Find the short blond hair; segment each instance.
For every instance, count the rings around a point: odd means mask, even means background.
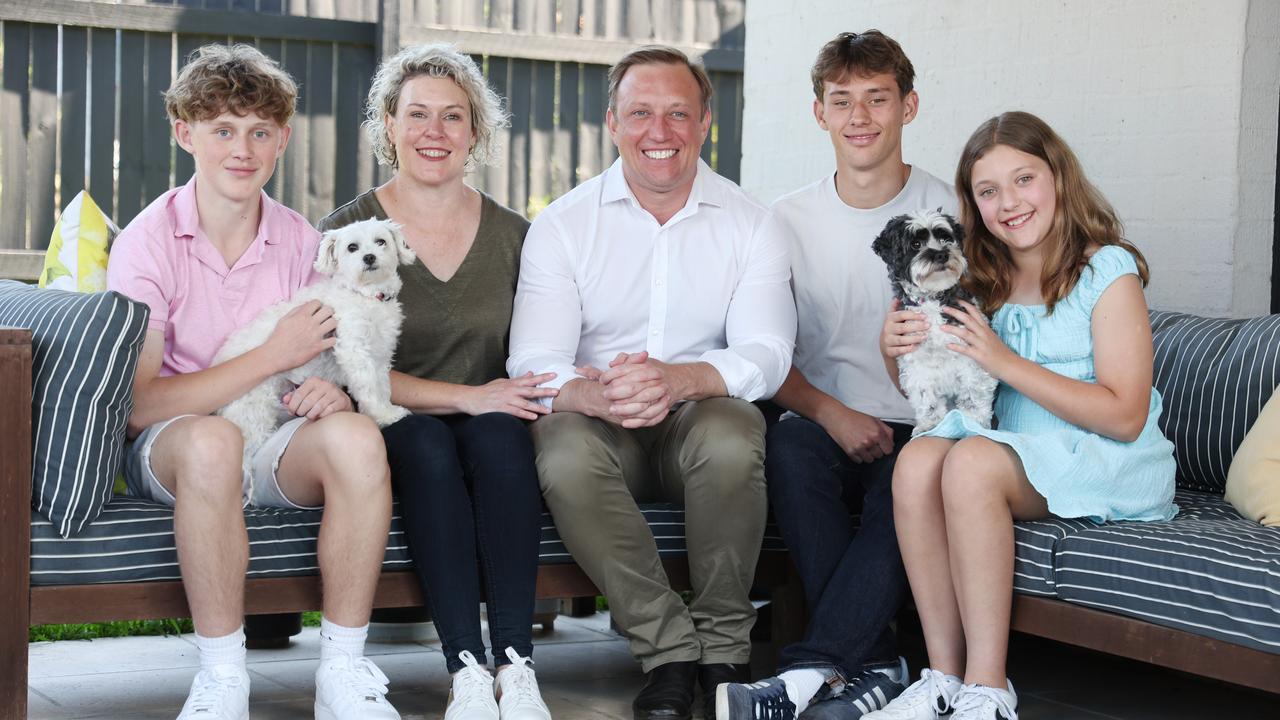
[[[164,95],[166,113],[171,121],[180,120],[189,123],[210,120],[228,111],[243,117],[252,114],[273,120],[282,127],[288,124],[296,109],[298,91],[296,83],[276,62],[254,47],[246,44],[208,44],[194,51],[174,82]]]
[[[473,59],[447,44],[427,44],[407,47],[381,63],[374,75],[368,96],[363,127],[372,145],[375,156],[380,164],[398,168],[395,146],[386,128],[385,117],[394,116],[405,83],[419,75],[452,79],[466,95],[470,106],[471,128],[475,143],[470,153],[470,160],[482,166],[491,162],[496,152],[496,133],[509,122],[501,98],[491,88]]]

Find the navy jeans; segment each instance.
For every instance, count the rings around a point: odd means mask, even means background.
[[[383,430],[395,493],[400,501],[405,531],[421,589],[429,604],[450,674],[465,667],[458,654],[468,649],[482,665],[487,662],[479,618],[480,582],[484,580],[491,645],[497,666],[510,662],[502,651],[511,646],[524,658],[532,654],[532,620],[541,525],[542,500],[536,472],[532,442],[525,422],[506,413],[489,413],[473,417],[464,415],[440,416],[414,414]]]
[[[802,581],[810,618],[804,639],[783,649],[779,662],[779,671],[801,668],[835,668],[848,679],[868,668],[897,662],[896,640],[889,625],[902,603],[907,584],[895,534],[891,490],[893,467],[898,451],[910,439],[911,427],[893,423],[895,452],[866,465],[852,461],[822,427],[806,418],[794,417],[777,422],[767,433],[766,474],[771,508]],[[851,513],[861,511],[861,524],[856,530]]]

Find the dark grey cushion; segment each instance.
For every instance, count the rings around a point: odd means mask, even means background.
[[[1171,522],[1114,523],[1069,534],[1059,542],[1056,560],[1056,592],[1061,599],[1273,653],[1280,653],[1280,528],[1268,528],[1242,517],[1217,494],[1179,490],[1174,498],[1181,511]]]
[[[50,523],[33,513],[32,522],[31,584],[36,585],[57,585],[175,580],[180,578],[173,538],[173,513],[169,507],[136,498],[114,497],[100,516],[81,536],[63,540]],[[312,575],[318,572],[316,545],[322,511],[279,509],[248,509],[245,515],[250,544],[249,577]],[[685,548],[683,510],[669,505],[642,506],[662,557],[683,555]],[[396,502],[382,568],[405,569],[413,567]],[[548,513],[542,513],[542,539],[539,555],[542,564],[560,564],[572,562]],[[772,523],[766,530],[763,550],[777,552],[784,547]]]
[[[1017,522],[1014,526],[1015,536],[1014,587],[1016,591],[1028,594],[1051,596],[1056,595],[1055,578],[1056,565],[1054,557],[1061,539],[1086,529],[1098,527],[1098,524],[1086,519],[1064,519],[1051,517],[1043,520]]]
[[[1250,319],[1215,319],[1153,310],[1151,317],[1155,351],[1153,383],[1164,399],[1160,427],[1175,446],[1179,487],[1217,493],[1224,492],[1227,473],[1234,453],[1280,381],[1280,314]]]
[[[148,308],[114,292],[86,294],[40,289],[14,281],[0,281],[0,326],[28,328],[33,332],[33,383],[32,412],[33,434],[33,507],[52,522],[53,528],[63,537],[75,535],[98,516],[111,493],[113,482],[121,463],[126,424],[132,409],[132,384],[147,325]]]

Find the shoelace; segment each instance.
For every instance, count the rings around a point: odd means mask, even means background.
[[[944,713],[951,709],[952,695],[948,690],[948,684],[945,679],[944,673],[930,668],[924,668],[921,672],[920,679],[904,690],[900,697],[905,702],[917,701],[917,698],[933,703],[939,714]]]
[[[514,707],[530,707],[540,709],[544,707],[534,672],[530,666],[532,662],[531,658],[521,657],[511,646],[505,650],[506,657],[511,660],[511,666],[499,673],[499,682],[502,692],[502,699]]]
[[[189,714],[200,713],[216,713],[223,698],[229,691],[240,687],[243,683],[243,679],[240,674],[218,667],[208,670],[201,670],[198,674],[198,681],[193,689],[189,701]]]
[[[464,662],[465,667],[453,677],[453,690],[452,705],[458,709],[486,705],[493,701],[493,678],[487,670],[478,663],[473,654],[465,650],[459,654],[459,659]]]
[[[337,672],[334,678],[349,696],[357,698],[358,703],[380,703],[384,701],[384,696],[388,690],[388,677],[368,658],[363,656],[356,659],[349,660],[341,665],[331,665]]]
[[[1006,720],[1016,717],[1016,711],[1009,701],[1007,693],[999,689],[975,684],[964,686],[955,699],[953,707],[955,713],[954,717],[960,717],[962,713],[969,712],[976,716],[988,710],[992,711],[991,717],[995,717],[994,713],[999,711]]]
[[[765,692],[752,694],[753,706],[752,720],[792,720],[795,716],[795,705],[788,695],[785,684],[780,684],[766,688],[762,688]]]

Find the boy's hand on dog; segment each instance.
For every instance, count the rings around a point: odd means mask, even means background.
[[[263,347],[268,349],[277,366],[273,372],[282,372],[301,366],[325,350],[333,347],[336,342],[335,332],[337,323],[333,309],[317,300],[312,300],[293,309],[279,320]]]
[[[964,300],[958,300],[963,309],[944,307],[943,311],[958,321],[961,325],[946,325],[940,329],[963,340],[965,344],[953,343],[947,346],[950,350],[970,357],[984,370],[994,378],[1003,379],[1003,370],[1011,360],[1015,360],[1019,357],[1006,345],[992,329],[986,316],[974,305]]]
[[[901,310],[901,300],[895,298],[886,317],[880,338],[880,351],[885,357],[896,358],[914,351],[926,337],[929,324],[922,313],[912,310]]]
[[[558,395],[558,389],[538,387],[556,377],[556,373],[546,373],[535,375],[530,372],[518,378],[499,378],[482,385],[468,388],[467,394],[462,403],[462,410],[469,415],[477,415],[489,412],[502,412],[527,420],[533,420],[542,415],[550,413],[551,409],[537,401],[542,398],[552,398]]]
[[[336,412],[354,410],[354,405],[350,398],[342,389],[330,382],[317,377],[310,377],[297,388],[283,397],[282,401],[294,417],[306,417],[313,421],[318,420]]]
[[[894,445],[893,431],[879,419],[851,409],[841,405],[834,415],[823,423],[824,428],[852,460],[859,463],[869,463],[892,452]]]

